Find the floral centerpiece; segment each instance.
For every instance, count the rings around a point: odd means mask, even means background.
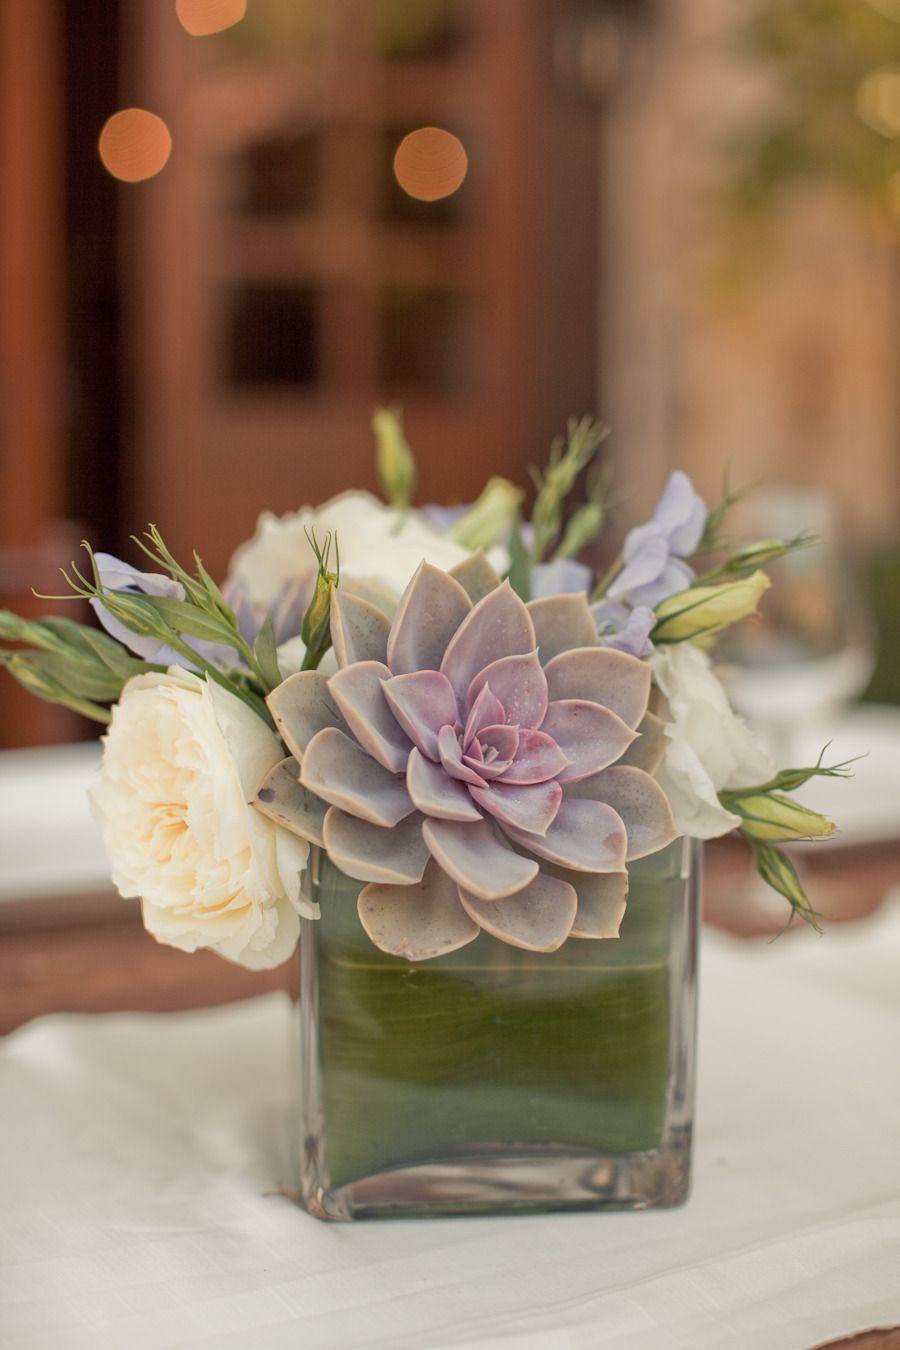
[[[726,542],[722,527],[732,496],[710,511],[682,472],[673,473],[650,521],[627,534],[621,553],[599,581],[587,562],[606,519],[605,479],[593,463],[604,433],[590,418],[572,423],[535,482],[534,508],[526,521],[520,489],[494,478],[471,508],[412,508],[415,465],[398,416],[381,411],[374,422],[385,503],[356,492],[284,517],[262,516],[255,537],[238,549],[221,589],[196,557],[190,571],[174,558],[154,526],[138,544],[153,568],[144,571],[86,546],[91,568],[66,575],[73,594],[88,598],[102,627],[0,614],[3,664],[31,691],[107,724],[101,778],[92,795],[120,893],[140,899],[147,930],[186,952],[208,947],[252,969],[283,963],[302,939],[303,1201],[320,1216],[501,1208],[672,1204],[686,1194],[689,1158],[699,841],[739,829],[751,844],[759,871],[807,923],[817,919],[781,842],[826,835],[835,827],[789,796],[814,774],[844,772],[843,765],[778,769],[731,710],[706,650],[718,630],[753,613],[769,583],[763,565],[809,540]],[[586,469],[589,499],[573,510],[568,499]]]

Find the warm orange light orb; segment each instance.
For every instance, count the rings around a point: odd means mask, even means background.
[[[98,146],[100,157],[105,167],[112,176],[124,182],[138,182],[152,177],[164,167],[171,153],[172,141],[168,128],[161,118],[146,110],[138,108],[129,108],[112,115],[101,130]]]
[[[434,201],[448,196],[457,191],[466,177],[468,162],[466,151],[460,140],[453,134],[437,127],[424,127],[409,133],[401,142],[394,157],[393,170],[398,183],[409,196],[422,201]]]
[[[205,36],[220,32],[236,24],[246,15],[246,0],[176,0],[176,14],[186,31],[193,36]]]

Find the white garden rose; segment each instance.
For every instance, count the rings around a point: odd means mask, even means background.
[[[704,840],[722,835],[741,824],[739,816],[724,809],[718,801],[718,791],[761,784],[771,778],[777,770],[768,753],[757,743],[745,722],[732,711],[725,690],[713,671],[707,654],[689,642],[657,647],[652,658],[653,678],[668,701],[671,719],[666,729],[667,745],[664,761],[656,776],[668,798],[679,829],[688,836]]]
[[[431,527],[415,509],[402,514],[367,493],[349,491],[316,508],[308,507],[281,517],[265,512],[259,519],[254,537],[236,550],[229,567],[229,583],[237,583],[252,606],[267,610],[276,603],[286,584],[309,574],[311,593],[316,563],[305,532],[314,529],[320,542],[329,531],[336,533],[339,542],[342,581],[361,583],[376,590],[385,588],[396,599],[404,589],[423,560],[443,570],[449,570],[469,556],[469,552]],[[492,560],[502,568],[507,562],[501,549],[491,553]]]
[[[175,666],[169,672],[136,676],[126,684],[105,738],[101,778],[91,795],[94,812],[101,826],[115,884],[123,897],[140,897],[145,927],[159,941],[189,952],[208,947],[230,960],[252,969],[270,968],[290,957],[299,936],[299,912],[318,917],[300,892],[300,877],[308,858],[308,843],[271,823],[249,805],[263,777],[285,754],[276,734],[235,694]]]

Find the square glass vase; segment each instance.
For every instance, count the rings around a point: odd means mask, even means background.
[[[360,925],[356,902],[362,884],[347,878],[316,849],[308,876],[322,919],[301,922],[300,1063],[300,1199],[311,1215],[335,1221],[362,1218],[672,1207],[684,1201],[689,1190],[696,1027],[696,986],[701,853],[699,844],[680,839],[660,852],[630,865],[629,897],[618,940],[568,940],[556,953],[533,953],[504,944],[485,932],[458,952],[417,964],[386,955],[374,947]]]

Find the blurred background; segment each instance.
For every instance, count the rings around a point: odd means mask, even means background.
[[[595,411],[614,429],[607,445],[617,484],[609,547],[650,510],[672,466],[688,469],[711,504],[731,485],[764,478],[771,492],[755,506],[763,533],[818,528],[824,547],[785,564],[782,609],[769,608],[751,643],[730,651],[738,700],[776,740],[784,731],[783,700],[766,672],[778,666],[799,705],[900,704],[900,0],[405,0],[1,0],[0,42],[0,606],[39,613],[31,588],[54,592],[82,537],[134,561],[129,535],[157,522],[177,556],[196,548],[218,575],[263,508],[284,512],[352,486],[375,488],[370,413],[378,402],[401,403],[420,466],[419,501],[468,501],[492,472],[522,481],[570,414]],[[96,732],[2,679],[0,747],[52,745]]]

